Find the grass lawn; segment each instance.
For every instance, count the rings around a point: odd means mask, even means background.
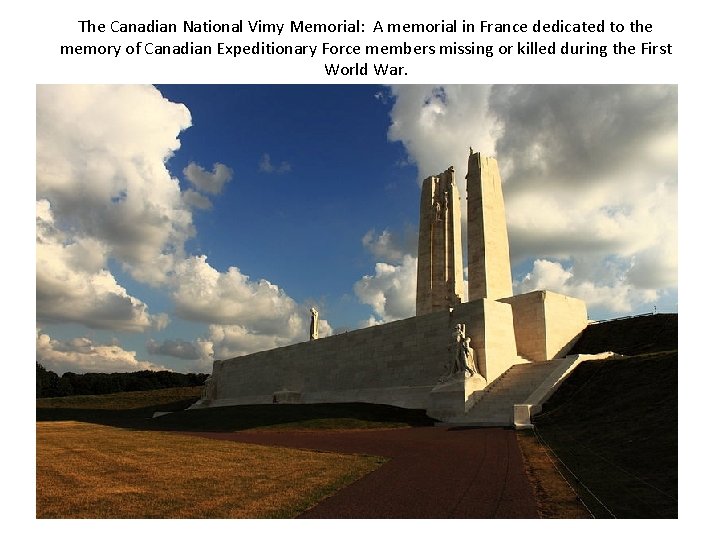
[[[386,458],[347,455],[226,442],[169,433],[173,431],[236,431],[248,429],[365,429],[426,425],[431,422],[423,413],[386,406],[362,404],[302,405],[259,405],[190,410],[182,410],[199,398],[201,387],[197,387],[37,400],[37,518],[291,518],[380,466]],[[176,411],[171,414],[152,419],[154,411]]]
[[[384,458],[326,453],[226,442],[160,432],[137,431],[72,421],[37,422],[37,518],[289,518],[297,515],[323,498],[377,468],[384,462]]]
[[[83,395],[36,399],[36,407],[43,409],[86,409],[109,410],[123,410],[136,409],[181,402],[190,404],[200,398],[203,386],[184,387],[160,389],[145,391],[137,391],[123,392],[99,395]]]

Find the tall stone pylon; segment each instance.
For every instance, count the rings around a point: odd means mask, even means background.
[[[495,158],[482,156],[471,151],[468,161],[467,186],[467,213],[469,301],[485,298],[492,300],[513,296],[508,237],[504,202],[498,165]]]
[[[461,210],[459,193],[454,176],[454,168],[450,167],[444,172],[436,176],[430,176],[423,181],[421,197],[419,232],[416,309],[416,316],[447,309],[460,303],[463,292],[463,271],[461,233]]]

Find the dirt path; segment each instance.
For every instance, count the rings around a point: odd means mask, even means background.
[[[250,443],[390,457],[391,461],[305,512],[301,518],[538,518],[538,513],[532,490],[524,471],[521,454],[513,430],[498,428],[475,428],[422,427],[402,429],[341,431],[269,431],[226,433],[191,433],[199,436]]]

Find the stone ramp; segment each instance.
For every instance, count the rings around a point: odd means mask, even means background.
[[[481,426],[514,426],[514,405],[527,402],[528,397],[532,395],[548,378],[553,376],[561,361],[551,361],[514,365],[482,391],[474,405],[465,415],[447,420],[448,424],[455,424]]]

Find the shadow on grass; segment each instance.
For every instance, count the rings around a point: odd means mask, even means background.
[[[259,428],[326,429],[364,429],[421,426],[433,425],[433,421],[421,410],[409,410],[391,406],[359,403],[321,404],[290,404],[252,405],[186,410],[195,400],[184,400],[137,409],[121,410],[65,408],[37,408],[36,421],[79,421],[132,429],[174,431],[207,431],[228,432]],[[153,419],[152,414],[160,411],[173,413]]]
[[[545,405],[541,414],[533,419],[537,431],[572,473],[582,480],[581,497],[596,517],[639,518],[678,518],[678,359],[677,350],[614,360],[585,362],[574,371]]]

